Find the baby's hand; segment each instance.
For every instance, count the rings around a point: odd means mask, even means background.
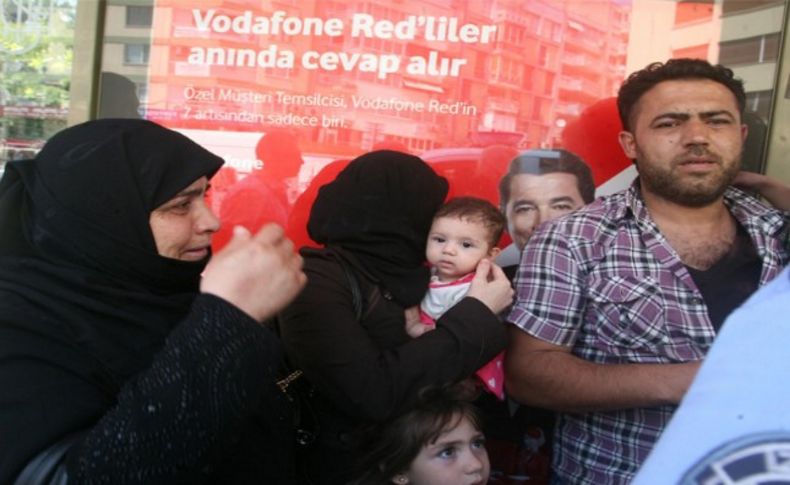
[[[405,326],[406,333],[413,338],[417,338],[428,331],[433,330],[433,326],[427,325],[421,322],[419,308],[417,305],[404,310]]]

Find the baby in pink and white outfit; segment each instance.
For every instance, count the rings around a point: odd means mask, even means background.
[[[413,338],[435,328],[435,321],[445,312],[467,294],[477,266],[482,259],[493,260],[501,250],[496,245],[505,226],[505,218],[497,207],[485,200],[471,197],[459,197],[451,200],[442,206],[434,217],[427,241],[426,257],[431,266],[432,274],[427,293],[421,303],[419,321],[407,322],[407,331]],[[487,390],[504,400],[503,352],[475,373],[481,378]]]

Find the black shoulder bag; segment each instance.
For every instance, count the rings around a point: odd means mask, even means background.
[[[313,386],[306,378],[301,370],[292,368],[286,357],[284,364],[284,372],[285,376],[276,383],[292,404],[294,413],[293,417],[296,445],[300,448],[306,448],[314,443],[320,432],[320,425],[318,417],[313,405],[316,392]],[[349,264],[341,256],[335,255],[335,259],[341,266],[347,279],[352,297],[352,302],[355,318],[357,322],[361,321],[363,314],[363,300],[361,288],[358,278]],[[272,325],[279,336],[279,318],[275,318]]]

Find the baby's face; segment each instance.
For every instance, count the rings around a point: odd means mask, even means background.
[[[488,241],[489,236],[488,231],[482,223],[472,220],[453,217],[441,217],[434,220],[428,237],[426,256],[430,264],[436,268],[436,275],[443,281],[451,281],[474,271],[477,265],[483,258],[492,257],[495,250]]]

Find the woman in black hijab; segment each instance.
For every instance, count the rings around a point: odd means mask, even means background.
[[[78,125],[54,135],[34,160],[10,162],[0,183],[0,437],[0,483],[26,482],[42,453],[54,453],[60,443],[67,451],[61,468],[72,483],[227,483],[289,474],[277,465],[288,463],[286,455],[253,456],[275,439],[276,428],[265,417],[279,412],[274,377],[280,352],[275,337],[259,323],[290,300],[304,282],[299,260],[278,228],[268,227],[253,237],[243,232],[207,266],[211,236],[220,225],[203,200],[208,181],[223,161],[180,134],[143,120],[99,120]]]
[[[422,387],[456,382],[468,377],[505,347],[505,329],[496,316],[513,299],[510,285],[498,266],[482,265],[467,296],[438,320],[436,330],[412,340],[405,331],[406,314],[412,315],[427,289],[430,274],[424,262],[425,244],[433,216],[447,194],[448,184],[418,157],[392,151],[376,151],[355,159],[330,183],[321,188],[310,215],[308,230],[312,239],[326,246],[320,250],[303,250],[308,283],[304,291],[281,313],[281,334],[291,365],[303,371],[318,393],[314,403],[318,426],[316,442],[307,452],[305,468],[312,483],[341,484],[351,479],[354,456],[352,433],[362,425],[388,419],[410,409]]]

